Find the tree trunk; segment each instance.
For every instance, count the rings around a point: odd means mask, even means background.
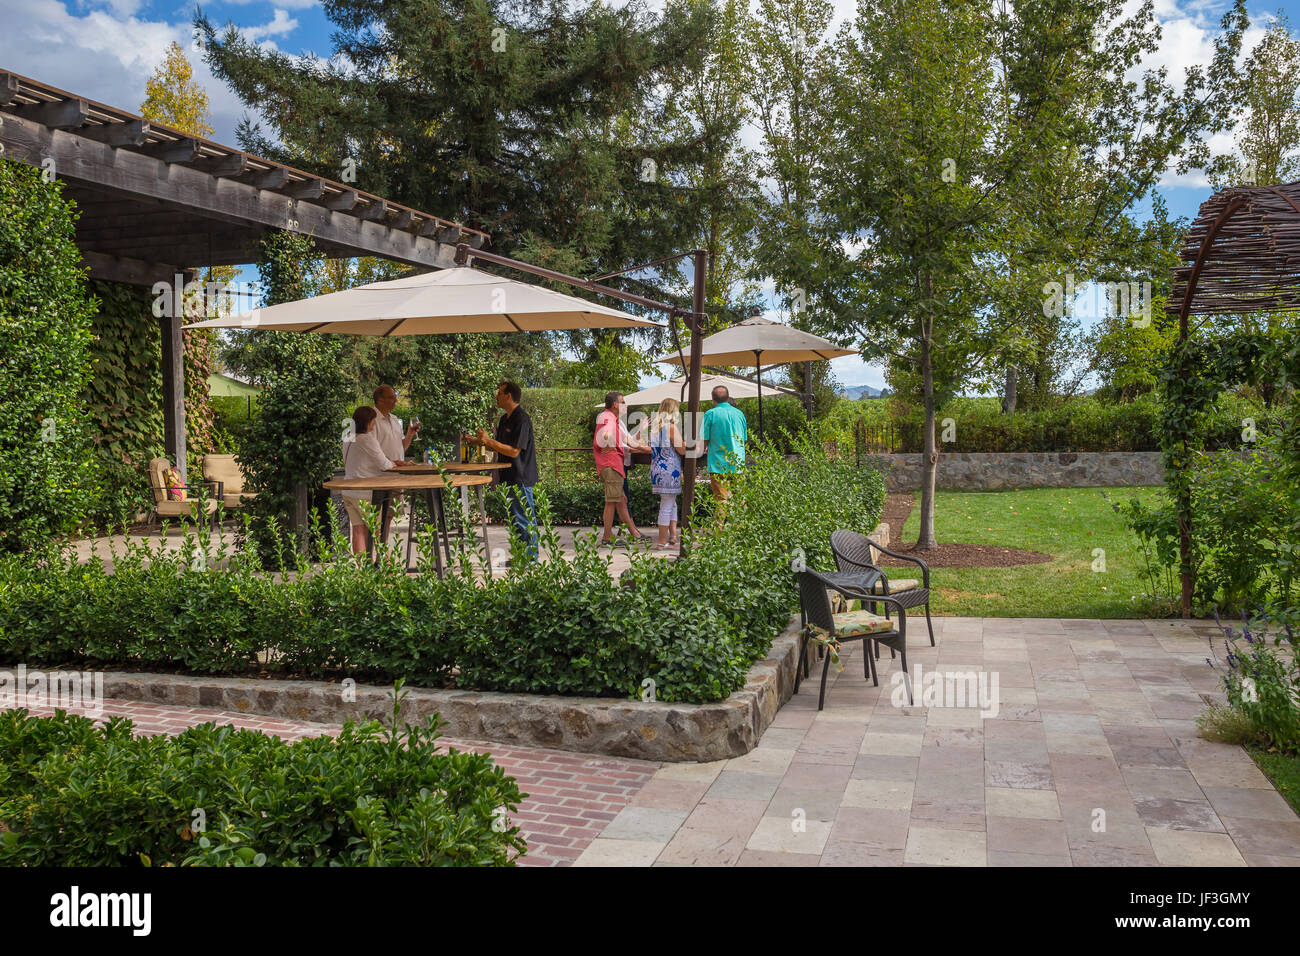
[[[1008,365],[1006,369],[1004,392],[1001,408],[1003,414],[1013,415],[1016,409],[1017,402],[1018,368],[1013,365]]]
[[[919,550],[933,549],[937,544],[934,531],[934,502],[936,485],[937,459],[934,385],[931,355],[930,324],[928,319],[921,319],[924,324],[920,345],[920,360],[925,414],[924,433],[923,478],[921,491],[920,524],[917,546]]]

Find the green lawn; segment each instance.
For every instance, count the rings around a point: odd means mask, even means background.
[[[948,615],[1014,617],[1119,618],[1166,616],[1175,610],[1170,602],[1149,600],[1139,574],[1145,563],[1138,541],[1111,505],[1136,496],[1145,500],[1162,492],[1155,488],[1073,488],[970,492],[938,491],[936,503],[936,536],[940,542],[985,544],[1030,550],[1053,555],[1052,562],[1006,568],[936,569],[932,572],[933,612]],[[916,541],[919,524],[919,495],[900,539],[905,545]],[[1095,548],[1105,551],[1105,571],[1093,571]]]
[[[1300,756],[1280,753],[1269,753],[1261,747],[1248,747],[1247,749],[1265,774],[1277,788],[1279,792],[1291,805],[1300,815]]]

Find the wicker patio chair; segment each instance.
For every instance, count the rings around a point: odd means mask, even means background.
[[[922,559],[892,551],[877,544],[865,535],[849,530],[840,529],[833,532],[830,541],[837,568],[842,575],[861,574],[861,585],[854,597],[872,601],[878,596],[888,596],[895,599],[894,603],[909,608],[924,606],[931,647],[936,645],[930,613],[930,569]],[[885,570],[878,565],[873,550],[918,565],[922,575],[921,580],[900,577],[891,581]],[[889,604],[885,604],[885,616],[889,617]],[[839,581],[843,586],[847,579],[843,578]]]
[[[892,597],[876,596],[877,602],[894,604],[898,612],[896,622],[865,610],[832,612],[828,588],[855,600],[859,595],[838,585],[835,576],[823,574],[809,569],[798,572],[801,612],[801,646],[794,691],[798,692],[801,677],[808,674],[808,646],[811,639],[818,638],[819,642],[833,641],[840,643],[862,639],[864,643],[864,677],[871,677],[874,687],[879,685],[875,658],[866,642],[883,644],[898,652],[907,687],[908,701],[912,702],[911,679],[907,672],[906,649],[906,609]],[[824,707],[827,679],[833,658],[828,654],[823,665],[818,706],[819,712]]]

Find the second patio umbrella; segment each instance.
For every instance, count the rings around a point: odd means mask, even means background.
[[[688,383],[687,377],[679,377],[624,396],[626,403],[631,407],[647,405],[658,405],[666,398],[680,399],[682,394]],[[762,394],[755,383],[748,380],[721,375],[702,375],[700,386],[701,395],[707,394],[715,387],[720,385],[726,387],[733,398],[750,398]],[[790,394],[796,394],[789,390],[775,389]]]
[[[805,361],[817,361],[856,354],[854,350],[842,348],[823,338],[758,316],[754,316],[703,340],[703,362],[713,366],[736,366],[754,364],[758,375],[759,433],[763,433],[761,373],[764,361],[769,366]],[[659,359],[660,363],[681,364],[681,355],[674,353]]]

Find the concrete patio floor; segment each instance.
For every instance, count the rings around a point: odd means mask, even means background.
[[[1194,723],[1207,695],[1218,694],[1218,676],[1206,662],[1213,625],[1172,621],[1094,621],[936,618],[937,648],[930,648],[921,622],[912,624],[908,667],[913,671],[981,671],[998,675],[999,713],[986,719],[977,708],[893,706],[891,678],[899,663],[882,656],[879,688],[864,680],[860,644],[843,655],[844,671],[831,674],[825,708],[817,712],[818,666],[751,753],[728,761],[664,765],[581,855],[575,865],[1300,866],[1300,819],[1240,747],[1202,740]]]

